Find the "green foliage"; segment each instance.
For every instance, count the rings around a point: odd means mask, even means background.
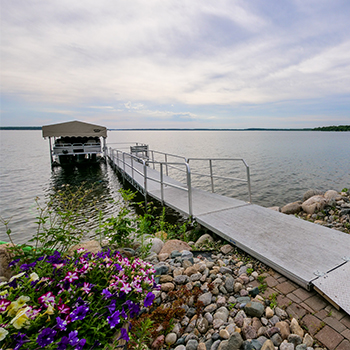
[[[247,268],[247,275],[251,275],[251,273],[255,270],[252,268]]]
[[[38,214],[36,218],[37,229],[35,235],[24,244],[15,245],[11,249],[15,256],[20,257],[28,262],[33,261],[40,256],[49,254],[55,250],[63,252],[68,251],[70,247],[79,243],[84,235],[88,233],[89,229],[84,225],[89,219],[86,215],[86,207],[94,204],[90,197],[93,189],[86,190],[82,184],[80,187],[66,185],[51,194],[46,202],[42,203],[38,197],[35,199],[36,207]],[[13,244],[11,233],[9,226],[9,221],[1,219],[2,223],[6,226],[6,230],[9,240]]]
[[[341,192],[348,192],[350,190],[347,188],[343,188]]]
[[[277,301],[276,299],[278,295],[278,293],[273,293],[273,294],[269,296],[270,304],[270,308],[272,309],[276,307],[277,305]]]
[[[130,338],[130,342],[133,346],[133,349],[138,350],[144,350],[148,349],[148,348],[145,344],[150,342],[152,338],[151,337],[151,331],[154,322],[150,319],[149,318],[145,318],[136,326],[132,328],[132,330]]]

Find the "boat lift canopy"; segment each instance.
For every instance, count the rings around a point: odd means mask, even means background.
[[[49,137],[65,137],[63,136],[70,137],[100,137],[107,138],[107,127],[87,123],[79,121],[70,121],[72,122],[67,122],[42,126],[42,133],[44,138]]]
[[[71,121],[67,122],[42,126],[42,136],[45,138],[49,138],[50,153],[51,167],[54,163],[53,155],[54,157],[54,152],[51,141],[52,136],[56,141],[56,138],[65,137],[94,137],[103,138],[103,153],[106,158],[106,148],[107,128],[103,126],[88,123],[79,121]],[[81,154],[90,153],[96,153],[91,151],[91,144],[88,148],[90,151],[86,151],[84,147],[81,151],[80,143],[79,146],[79,151]],[[74,144],[70,148],[74,148]]]

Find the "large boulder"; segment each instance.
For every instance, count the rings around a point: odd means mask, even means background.
[[[205,234],[203,235],[196,241],[195,246],[197,248],[198,248],[206,244],[207,243],[213,243],[214,241],[214,240],[209,234]]]
[[[302,204],[302,210],[308,214],[313,214],[317,211],[322,211],[326,205],[327,203],[327,201],[324,196],[321,195],[317,195],[310,198],[304,202]]]
[[[313,189],[311,189],[307,191],[304,194],[303,198],[303,202],[316,195],[323,195],[323,192],[319,190]]]
[[[8,279],[12,276],[12,270],[8,267],[9,263],[13,260],[13,254],[11,254],[8,248],[12,247],[14,246],[10,243],[6,244],[1,244],[0,247],[0,276],[3,276]]]
[[[336,191],[332,190],[328,190],[324,195],[324,196],[328,202],[330,201],[341,200],[341,195]]]
[[[293,202],[286,205],[281,208],[281,212],[285,214],[294,214],[299,213],[302,209],[301,204],[302,206],[302,202],[300,201],[296,201],[298,202]]]
[[[191,248],[187,243],[180,240],[170,240],[166,242],[165,243],[159,253],[160,254],[168,253],[169,254],[173,251],[175,250],[180,251],[186,250],[190,251],[191,249]]]
[[[144,245],[146,246],[151,243],[151,245],[150,252],[154,252],[157,254],[159,254],[162,249],[164,245],[164,243],[160,238],[154,237],[150,237],[144,241]]]

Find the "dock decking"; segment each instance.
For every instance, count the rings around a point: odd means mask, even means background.
[[[350,315],[350,235],[315,224],[256,205],[239,200],[193,188],[191,194],[192,212],[193,218],[199,223],[264,263],[296,283],[308,290],[314,287],[336,305],[340,307]],[[186,216],[190,216],[189,209],[189,193],[184,190],[185,185],[137,161],[132,161],[130,157],[119,158],[113,153],[110,157],[111,164],[130,182],[143,193],[156,199]]]

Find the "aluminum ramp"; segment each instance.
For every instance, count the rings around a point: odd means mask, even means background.
[[[283,214],[263,207],[194,188],[192,192],[193,216],[196,221],[288,278],[306,289],[311,289],[314,284],[317,289],[350,315],[350,265],[347,261],[350,255],[350,235],[288,215]],[[184,215],[189,217],[188,192],[164,184],[163,198],[162,199],[160,183],[150,179],[160,180],[160,172],[147,166],[147,194],[160,201]],[[128,166],[125,170],[113,164],[135,187],[144,191],[145,183],[143,174],[144,170],[142,163],[134,162],[134,172]],[[167,176],[163,176],[163,182],[183,188],[185,185]]]

